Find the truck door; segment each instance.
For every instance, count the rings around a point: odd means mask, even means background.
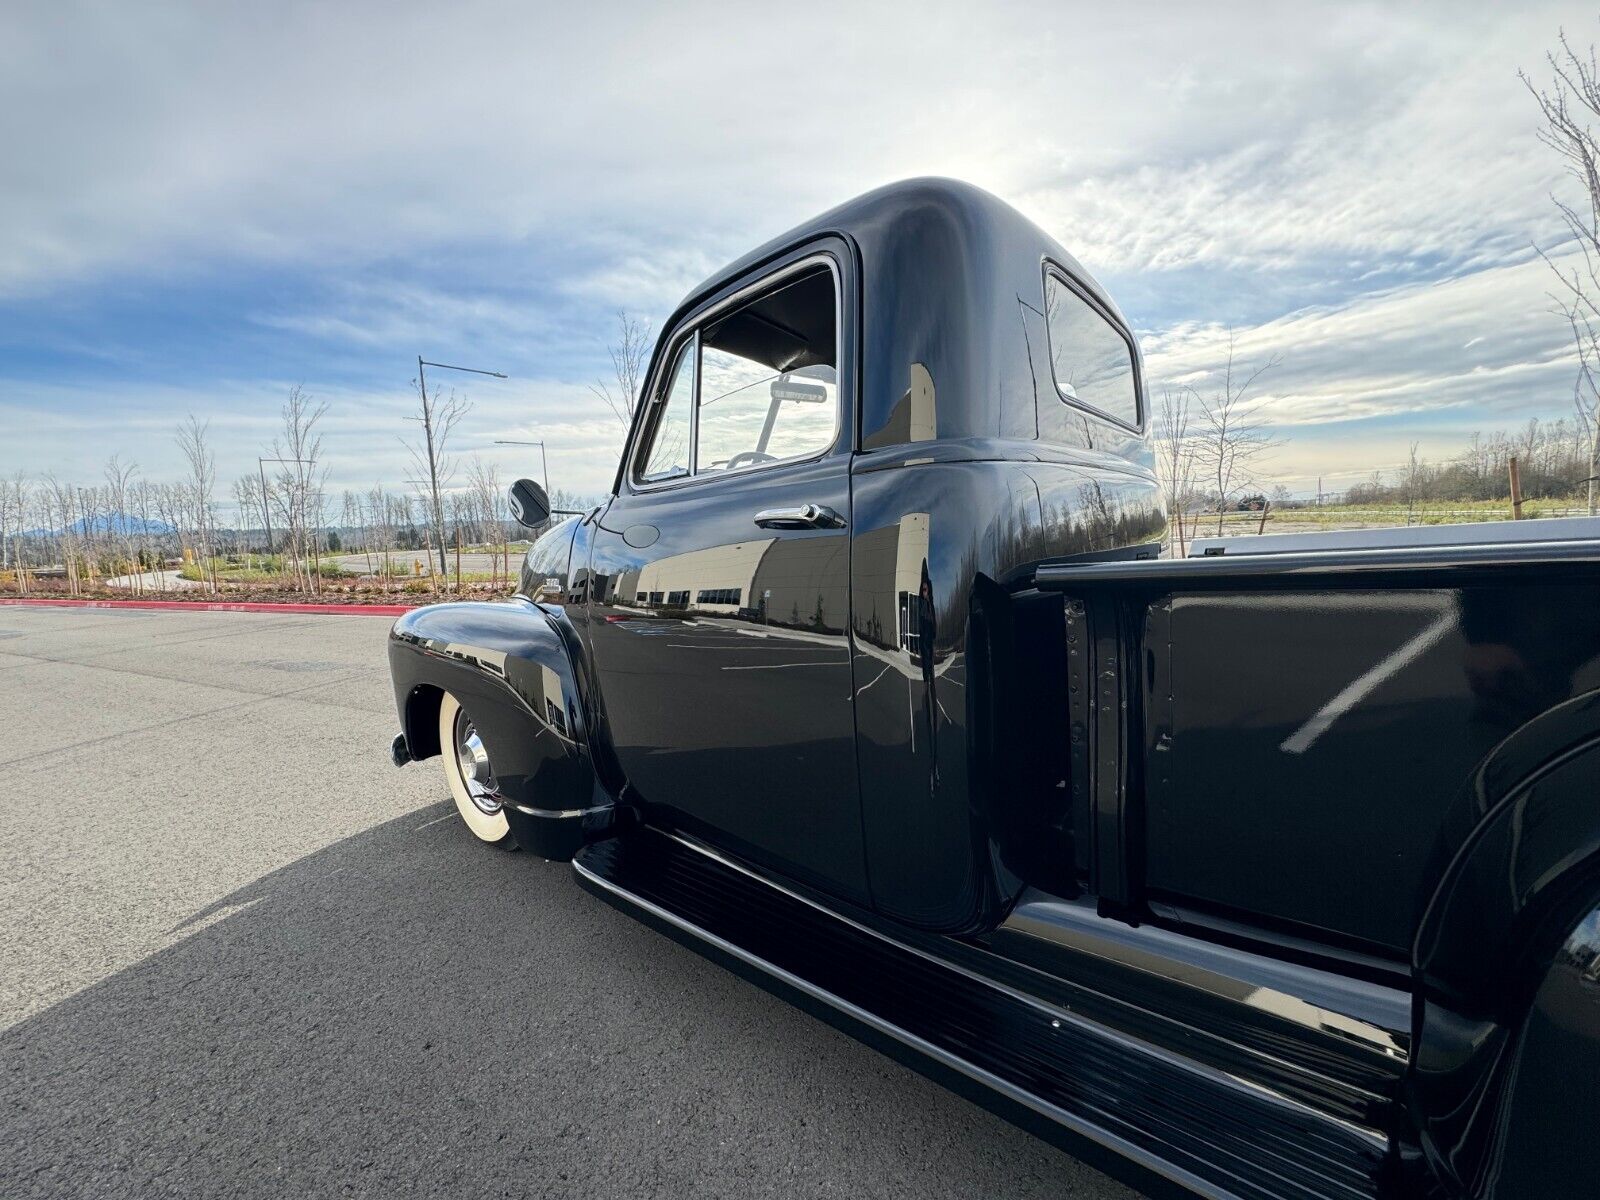
[[[841,318],[843,250],[830,242],[722,290],[673,329],[644,398],[616,496],[593,534],[590,646],[619,763],[651,815],[814,886],[860,901],[866,898],[855,759],[848,622],[850,379],[838,366],[853,359]]]

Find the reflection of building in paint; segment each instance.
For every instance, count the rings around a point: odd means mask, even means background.
[[[761,559],[777,539],[759,539],[744,542],[710,547],[654,560],[637,571],[624,574],[620,582],[622,602],[644,606],[686,608],[725,613],[737,612],[752,593],[752,583]]]
[[[745,541],[664,557],[619,577],[617,599],[619,603],[668,610],[751,616],[772,624],[834,631],[843,629],[847,607],[847,536],[841,533]]]
[[[865,440],[865,448],[874,449],[893,445],[934,440],[937,436],[937,410],[934,384],[930,373],[924,364],[914,361],[908,371],[908,387],[891,411],[884,425]]]
[[[569,733],[564,704],[564,695],[561,680],[558,674],[546,665],[540,664],[545,717],[550,726],[564,736]]]
[[[874,643],[909,649],[915,657],[920,655],[917,599],[919,595],[923,568],[929,554],[930,522],[929,513],[907,513],[895,524],[859,534],[855,542],[853,568],[857,591],[858,629]]]

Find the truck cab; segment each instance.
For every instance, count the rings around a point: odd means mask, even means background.
[[[1146,439],[1137,345],[1119,313],[1071,257],[990,196],[956,184],[929,182],[892,187],[825,216],[739,261],[698,289],[665,325],[610,504],[589,528],[587,605],[582,621],[617,763],[652,814],[822,891],[932,929],[971,926],[994,901],[969,813],[988,766],[969,746],[968,634],[978,596],[1038,555],[1151,554],[1165,523]],[[1027,254],[996,253],[998,238],[1029,245]]]

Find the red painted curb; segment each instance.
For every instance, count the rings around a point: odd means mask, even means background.
[[[160,610],[169,611],[222,611],[295,614],[360,615],[397,617],[412,611],[417,605],[384,605],[227,602],[74,599],[56,598],[0,597],[0,605],[29,605],[33,606]]]

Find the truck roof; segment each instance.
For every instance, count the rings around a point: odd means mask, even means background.
[[[1113,299],[1067,249],[1013,206],[977,186],[951,178],[930,176],[911,178],[884,185],[838,205],[778,235],[718,270],[690,291],[691,298],[711,292],[791,246],[829,233],[843,235],[864,248],[880,243],[889,226],[902,222],[923,223],[961,232],[967,238],[982,239],[985,248],[1027,246],[1033,260],[1051,259],[1065,268],[1125,325],[1127,321]]]
[[[1047,264],[1052,264],[1126,336],[1138,371],[1138,344],[1116,303],[1069,251],[1016,209],[980,188],[947,178],[917,178],[890,184],[838,205],[741,256],[697,286],[667,321],[658,355],[676,327],[766,264],[832,238],[850,249],[848,286],[859,299],[858,447],[869,452],[922,441],[1005,440],[1006,452],[973,450],[986,457],[1029,457],[1029,442],[1045,455],[1090,455],[1101,465],[1121,465],[1147,474],[1153,465],[1143,435],[1147,417],[1135,428],[1064,405],[1052,379],[1044,293]],[[661,365],[652,359],[652,378]]]

